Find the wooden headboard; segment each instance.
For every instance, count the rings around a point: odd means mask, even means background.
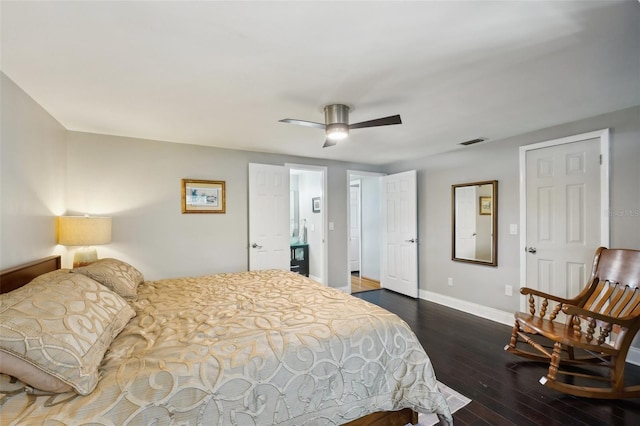
[[[0,293],[6,293],[22,286],[28,283],[34,278],[45,273],[62,268],[61,267],[61,255],[55,255],[0,271]]]

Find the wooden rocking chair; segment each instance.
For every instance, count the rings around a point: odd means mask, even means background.
[[[529,313],[517,312],[510,342],[504,349],[510,352],[531,359],[550,363],[548,374],[540,379],[541,383],[550,388],[575,396],[612,399],[640,397],[640,385],[625,386],[624,379],[625,360],[631,344],[640,327],[640,250],[610,249],[601,247],[596,250],[589,285],[573,299],[562,298],[533,289],[521,288],[521,294],[529,296]],[[586,366],[604,367],[610,371],[608,376],[598,374]],[[555,321],[561,310],[567,316],[566,323]],[[567,365],[575,366],[566,371],[559,368]],[[534,347],[536,351],[524,350],[518,344],[527,348]],[[558,381],[559,375],[568,380]],[[593,386],[595,380],[602,385]],[[549,302],[556,304],[549,308]],[[552,313],[547,317],[548,309]]]

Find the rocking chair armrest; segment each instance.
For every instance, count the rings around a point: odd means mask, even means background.
[[[522,295],[528,295],[528,294],[540,297],[558,302],[564,304],[570,304],[575,302],[575,299],[568,299],[560,297],[555,295],[549,294],[533,288],[524,287],[519,290]]]
[[[568,315],[577,315],[592,318],[598,320],[603,321],[610,324],[615,324],[624,327],[628,327],[638,320],[638,318],[633,316],[621,317],[614,317],[583,309],[579,307],[571,305],[565,305],[562,309],[563,312]]]

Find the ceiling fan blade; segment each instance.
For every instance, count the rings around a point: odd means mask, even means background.
[[[287,119],[278,120],[281,122],[300,125],[310,127],[324,129],[326,128],[326,125],[322,123],[313,122],[301,120],[287,118]]]
[[[327,139],[323,145],[322,148],[330,147],[335,145],[338,143],[335,141],[333,141],[329,139]]]
[[[349,129],[354,129],[370,127],[383,126],[389,125],[402,124],[400,115],[395,115],[372,120],[356,123],[349,125]]]

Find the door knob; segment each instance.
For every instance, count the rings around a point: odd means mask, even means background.
[[[409,240],[405,240],[405,242],[415,243],[417,242],[417,238],[413,238]]]
[[[537,249],[533,247],[525,247],[525,251],[529,253],[534,254],[537,252]]]
[[[252,248],[256,248],[261,249],[262,247],[262,246],[255,243],[254,242],[251,246]]]

